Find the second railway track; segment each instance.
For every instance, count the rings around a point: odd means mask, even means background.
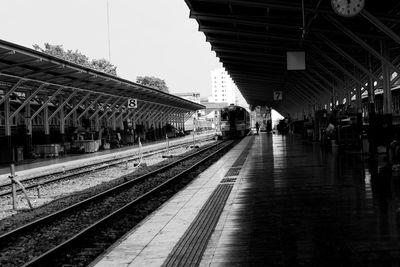
[[[21,180],[26,190],[32,189],[36,189],[38,186],[42,186],[60,181],[70,179],[81,176],[94,171],[99,171],[110,167],[128,163],[139,159],[140,156],[137,152],[133,155],[129,155],[111,159],[106,160],[97,163],[86,165],[83,167],[78,167],[67,170],[62,170],[55,172],[51,174],[41,175],[34,177]],[[0,197],[11,195],[11,186],[8,182],[8,184],[0,184]],[[143,153],[144,158],[159,154],[167,150],[165,148],[158,149],[149,151]],[[190,145],[191,144],[185,143],[170,146],[171,151],[172,150]],[[198,140],[198,141],[202,142],[211,140],[211,137],[204,137]],[[20,188],[16,191],[20,192],[22,191]]]

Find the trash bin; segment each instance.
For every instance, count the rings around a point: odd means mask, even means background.
[[[15,153],[15,161],[18,162],[22,161],[24,158],[24,148],[22,147],[16,147],[15,150],[16,150]]]

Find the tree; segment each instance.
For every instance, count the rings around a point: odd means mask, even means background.
[[[61,59],[81,65],[85,67],[91,68],[95,70],[101,71],[105,73],[110,74],[117,76],[116,70],[118,68],[105,59],[95,59],[91,60],[85,55],[81,53],[77,50],[74,51],[70,50],[65,51],[62,45],[54,45],[47,43],[45,43],[43,48],[36,44],[33,45],[33,48],[38,51],[57,57]]]
[[[138,76],[136,80],[136,83],[150,87],[155,88],[153,89],[159,90],[164,92],[169,93],[169,89],[164,80],[151,76]]]

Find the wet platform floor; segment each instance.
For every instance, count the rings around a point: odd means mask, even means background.
[[[322,149],[318,143],[311,144],[294,135],[283,136],[262,134],[248,137],[203,173],[193,182],[150,216],[91,266],[187,266],[182,262],[195,262],[194,266],[336,266],[400,266],[399,222],[400,218],[400,178],[378,170],[378,164],[371,166],[361,153],[350,152],[342,154]],[[215,188],[228,183],[232,184],[232,188],[210,236],[201,238],[199,229],[210,227],[207,223],[199,226],[196,215],[201,213]],[[182,242],[188,236],[196,236],[206,244],[206,248],[198,248],[193,255],[201,255],[198,261],[191,261],[189,253],[175,251],[188,250]],[[216,209],[206,209],[212,214]],[[234,174],[231,169],[240,170]],[[193,244],[186,243],[188,248]],[[178,259],[175,263],[170,259]]]
[[[377,166],[371,168],[360,153],[347,153],[339,155],[330,151],[322,150],[318,144],[306,144],[299,137],[261,134],[255,139],[250,153],[242,169],[234,191],[211,238],[202,260],[201,266],[400,266],[399,222],[400,218],[399,200],[400,177],[393,177],[377,172]]]

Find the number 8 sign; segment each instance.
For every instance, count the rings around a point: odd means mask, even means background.
[[[128,108],[132,108],[136,109],[137,107],[137,99],[128,99]]]

